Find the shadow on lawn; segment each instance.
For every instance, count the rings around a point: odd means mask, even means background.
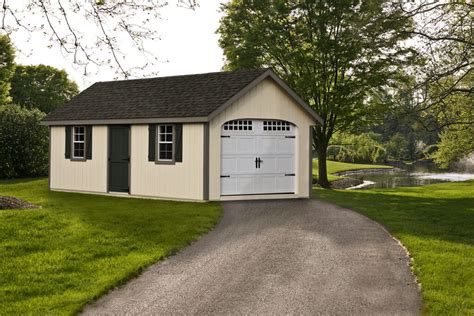
[[[19,184],[24,183],[28,183],[34,181],[43,180],[46,178],[44,177],[39,177],[35,178],[24,178],[6,179],[0,179],[0,185]]]
[[[357,211],[380,223],[388,228],[393,235],[408,234],[470,245],[474,245],[474,198],[463,198],[419,197],[389,194],[378,191],[338,191],[318,189],[314,195],[316,199],[320,198]]]

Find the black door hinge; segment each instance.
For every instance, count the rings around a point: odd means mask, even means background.
[[[230,136],[226,135],[221,135],[221,138],[230,138]]]
[[[295,176],[295,174],[293,173],[291,174],[285,174],[285,176]]]
[[[219,177],[224,178],[230,178],[230,175],[222,175]]]
[[[295,138],[295,136],[285,136],[285,138]]]

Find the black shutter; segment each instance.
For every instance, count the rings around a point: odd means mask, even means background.
[[[71,146],[72,136],[72,127],[70,126],[65,126],[65,157],[66,159],[70,159],[71,157],[71,150],[72,144]]]
[[[148,161],[155,161],[155,159],[156,153],[155,155],[156,147],[156,124],[149,124],[149,140],[148,157]]]
[[[178,162],[182,162],[182,151],[183,147],[182,134],[182,124],[175,124],[175,139],[176,137],[175,144],[175,161]]]
[[[88,125],[90,126],[86,126],[86,159],[92,159],[92,126]]]

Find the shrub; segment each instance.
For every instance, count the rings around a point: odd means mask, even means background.
[[[39,124],[45,115],[44,113],[36,109],[26,109],[16,105],[0,105],[0,178],[30,177],[46,175],[48,171],[48,147],[49,137],[48,128]]]

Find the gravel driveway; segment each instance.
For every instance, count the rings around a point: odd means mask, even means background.
[[[419,314],[421,307],[420,295],[404,251],[380,225],[352,211],[327,203],[315,200],[280,200],[264,201],[224,202],[224,218],[214,230],[178,254],[152,266],[141,275],[124,286],[113,291],[85,309],[84,314],[290,314]]]

